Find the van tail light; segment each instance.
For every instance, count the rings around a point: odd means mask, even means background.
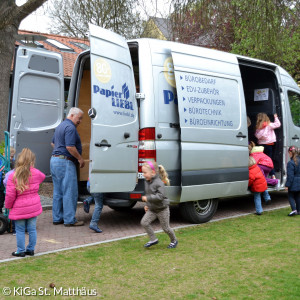
[[[142,174],[142,166],[145,161],[156,161],[156,155],[155,134],[155,128],[144,128],[139,131],[139,140],[138,161],[138,172]],[[140,175],[139,178],[141,178]]]

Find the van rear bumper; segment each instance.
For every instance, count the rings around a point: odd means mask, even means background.
[[[127,207],[131,206],[134,202],[139,201],[141,201],[141,196],[144,195],[144,180],[139,180],[137,185],[136,186],[134,191],[130,192],[107,193],[104,194],[104,204],[109,206],[122,207]]]

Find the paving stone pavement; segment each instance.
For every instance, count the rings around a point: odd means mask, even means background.
[[[117,212],[104,205],[99,225],[103,232],[99,234],[89,229],[89,224],[93,210],[93,206],[91,206],[89,215],[83,211],[82,203],[79,203],[77,210],[76,218],[85,222],[85,225],[80,227],[65,227],[62,225],[52,225],[52,213],[50,203],[52,199],[42,198],[44,209],[43,213],[37,218],[37,229],[38,239],[35,251],[37,254],[86,245],[144,234],[144,231],[139,222],[144,214],[143,203],[137,203],[135,207],[127,212]],[[215,221],[223,218],[232,217],[255,212],[253,199],[253,195],[243,196],[244,197],[226,199],[220,202],[218,209],[212,221]],[[0,235],[0,262],[9,259],[16,259],[11,256],[11,253],[16,250],[16,237],[9,233]],[[275,192],[271,194],[273,204],[263,207],[265,211],[272,209],[289,206],[286,192]],[[170,221],[172,228],[176,228],[191,225],[191,224],[183,219],[180,214],[177,206],[171,208],[171,217]],[[154,227],[156,231],[161,229],[158,222],[154,222]],[[141,247],[143,243],[147,241],[147,237],[145,235],[145,241],[142,242]],[[26,235],[26,242],[28,242],[28,235]],[[264,216],[256,216],[261,219]],[[201,224],[198,229],[201,230]]]

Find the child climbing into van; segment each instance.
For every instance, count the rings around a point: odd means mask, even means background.
[[[280,186],[280,181],[281,180],[277,179],[268,178],[268,176],[270,172],[273,168],[274,167],[272,159],[264,153],[263,154],[264,148],[263,146],[256,146],[254,142],[251,141],[248,147],[249,151],[249,155],[253,157],[255,160],[258,166],[261,170],[266,179],[268,185],[276,186],[278,190]]]
[[[268,201],[271,201],[270,196],[267,190],[267,183],[265,178],[259,167],[258,167],[254,158],[250,156],[249,157],[249,164],[248,162],[249,170],[249,183],[248,185],[250,189],[254,194],[254,200],[256,212],[256,215],[261,215],[263,211],[262,207],[261,198],[261,193],[263,193],[263,197],[266,203],[268,203]]]
[[[299,216],[300,212],[300,155],[299,150],[295,146],[291,146],[288,150],[289,156],[290,156],[290,160],[287,165],[287,178],[285,186],[286,186],[286,190],[288,191],[288,198],[292,211],[287,215],[290,216],[294,216],[298,214]]]
[[[270,157],[273,161],[273,148],[276,141],[276,135],[274,129],[279,128],[281,125],[277,114],[274,114],[274,122],[270,122],[270,120],[266,113],[260,113],[257,115],[256,128],[255,137],[256,137],[258,141],[258,145],[263,145],[264,147],[264,153]],[[274,169],[273,168],[270,172],[270,177],[271,175],[274,180],[276,178]]]
[[[176,248],[178,242],[174,232],[171,228],[169,224],[170,213],[169,206],[169,200],[166,196],[164,186],[164,182],[169,185],[169,180],[167,174],[161,165],[159,170],[159,168],[156,162],[147,161],[147,162],[143,164],[142,169],[143,175],[145,179],[145,196],[142,196],[142,201],[147,203],[144,208],[146,213],[145,214],[141,221],[141,225],[143,226],[149,237],[150,241],[145,244],[144,247],[148,248],[158,243],[158,239],[156,237],[153,229],[151,224],[157,217],[159,220],[161,225],[164,232],[168,234],[171,242],[167,248]]]
[[[9,175],[6,188],[5,205],[6,208],[10,209],[9,214],[9,219],[15,220],[17,247],[17,251],[12,252],[12,256],[25,257],[25,255],[33,256],[37,239],[36,224],[37,216],[42,213],[42,208],[40,198],[38,194],[39,186],[45,179],[45,174],[34,168],[35,156],[33,152],[28,148],[24,148],[18,156],[14,172]],[[29,244],[25,248],[25,230],[26,226],[29,234]]]

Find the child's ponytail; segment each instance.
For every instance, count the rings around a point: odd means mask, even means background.
[[[170,181],[168,177],[168,174],[165,169],[162,165],[160,165],[158,166],[159,170],[159,175],[161,179],[164,183],[165,185],[170,186]]]

